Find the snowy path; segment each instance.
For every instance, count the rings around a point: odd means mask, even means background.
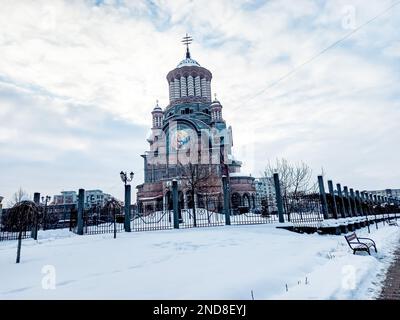
[[[386,278],[383,285],[383,289],[378,299],[387,300],[400,300],[400,246],[395,253],[395,258],[393,262],[390,266],[386,274]]]
[[[21,264],[15,265],[16,241],[0,242],[0,299],[222,299],[251,299],[251,289],[256,299],[348,299],[373,298],[379,295],[380,281],[384,280],[384,273],[392,261],[394,251],[400,239],[400,228],[391,226],[372,228],[369,236],[366,229],[356,232],[376,240],[379,252],[370,256],[360,254],[353,256],[342,236],[303,235],[277,229],[272,225],[253,225],[145,232],[119,233],[116,240],[112,239],[112,234],[87,236],[78,236],[65,230],[40,232],[40,239],[36,242],[30,239],[23,241]],[[42,268],[46,265],[54,266],[56,273],[56,289],[42,289]]]

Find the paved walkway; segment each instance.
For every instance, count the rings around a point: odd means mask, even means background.
[[[400,249],[399,247],[395,253],[395,259],[389,268],[387,272],[386,279],[385,278],[383,289],[378,299],[383,300],[381,299],[390,300],[400,300]]]

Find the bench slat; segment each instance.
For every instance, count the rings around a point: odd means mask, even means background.
[[[350,235],[344,237],[349,241],[351,241],[357,239],[357,237],[355,233],[353,233]]]

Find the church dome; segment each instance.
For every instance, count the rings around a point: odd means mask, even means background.
[[[161,107],[159,106],[158,101],[157,101],[156,105],[153,110],[152,113],[159,112],[163,112]]]
[[[158,105],[152,110],[155,111],[162,111],[161,107],[158,106]]]
[[[210,106],[210,108],[221,107],[222,107],[222,106],[217,98],[215,97],[213,101]]]
[[[188,57],[186,58],[180,62],[177,66],[177,68],[180,68],[186,66],[195,66],[200,67],[200,64],[196,61],[193,59],[189,57],[188,59]]]
[[[191,56],[189,49],[189,45],[192,40],[190,36],[186,35],[182,41],[186,46],[186,55],[184,59],[180,61],[176,68],[167,74],[167,79],[169,87],[169,99],[170,103],[169,106],[185,103],[211,103],[211,83],[212,75],[210,71],[203,67],[195,60]]]

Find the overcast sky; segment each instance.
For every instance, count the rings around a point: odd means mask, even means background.
[[[165,75],[184,58],[185,50],[180,41],[187,31],[193,36],[192,57],[213,73],[212,90],[223,105],[223,116],[233,128],[234,155],[244,162],[244,171],[258,177],[268,160],[283,157],[294,162],[303,160],[313,168],[315,176],[324,168],[327,178],[358,189],[400,188],[399,149],[400,98],[400,5],[395,5],[384,14],[378,15],[397,2],[393,0],[339,0],[325,1],[309,0],[155,1],[145,0],[71,1],[45,0],[39,1],[1,0],[0,18],[0,194],[8,198],[21,186],[32,194],[36,191],[51,195],[67,190],[99,188],[122,199],[123,186],[119,178],[119,170],[135,171],[134,185],[143,182],[143,162],[140,156],[148,147],[145,140],[151,125],[151,112],[157,99],[163,108],[168,104],[168,86]],[[344,37],[343,41],[319,55],[323,50]]]

